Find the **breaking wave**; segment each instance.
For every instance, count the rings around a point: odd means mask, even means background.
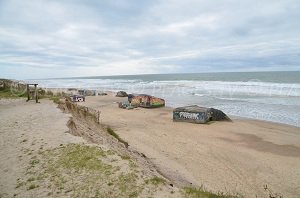
[[[142,93],[154,95],[165,98],[168,106],[172,106],[196,104],[203,106],[219,108],[229,114],[244,117],[271,121],[300,126],[300,83],[277,83],[253,81],[242,82],[242,81],[233,82],[223,81],[208,81],[186,80],[178,80],[162,81],[135,79],[52,79],[50,80],[37,80],[40,86],[50,88],[66,88],[93,89],[105,91],[114,91],[123,90],[132,93]]]

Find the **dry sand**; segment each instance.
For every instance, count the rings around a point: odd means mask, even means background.
[[[149,109],[137,108],[133,110],[118,109],[116,102],[126,100],[126,98],[117,98],[111,93],[107,96],[87,97],[86,102],[81,104],[101,111],[101,123],[110,126],[124,139],[129,142],[130,147],[144,153],[166,177],[183,186],[191,183],[198,186],[203,185],[209,190],[243,194],[247,197],[267,197],[263,186],[267,185],[275,193],[279,193],[285,197],[300,197],[300,128],[275,123],[244,119],[234,118],[232,122],[214,122],[208,125],[199,125],[172,121],[172,108]]]
[[[104,197],[129,197],[129,195],[143,197],[180,197],[181,194],[178,188],[169,186],[168,181],[155,179],[162,176],[154,170],[143,157],[139,157],[139,153],[128,150],[99,126],[86,122],[82,122],[81,117],[72,117],[73,123],[76,129],[70,132],[74,134],[83,136],[84,138],[71,135],[67,124],[70,120],[71,114],[64,114],[52,101],[46,100],[42,100],[38,105],[34,102],[25,102],[25,99],[0,99],[0,198],[13,197]],[[97,153],[100,153],[100,160]],[[93,141],[98,144],[92,144]]]
[[[81,138],[77,137],[65,132],[69,130],[66,124],[70,116],[61,112],[52,101],[44,101],[40,104],[36,104],[32,102],[25,103],[25,99],[0,99],[0,170],[1,174],[0,181],[0,197],[11,197],[19,191],[16,187],[18,179],[24,177],[24,170],[28,165],[32,156],[36,154],[39,150],[43,151],[44,150],[58,147],[60,144],[73,143],[80,143],[85,141]]]

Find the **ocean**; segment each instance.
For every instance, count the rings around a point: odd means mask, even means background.
[[[175,107],[195,104],[200,106],[217,108],[230,115],[282,123],[300,127],[300,71],[293,72],[247,72],[213,73],[175,74],[130,75],[122,76],[98,76],[71,78],[47,79],[33,80],[41,86],[48,88],[69,88],[92,89],[103,91],[116,91],[123,90],[129,93],[142,94],[149,94],[166,99],[166,106]]]

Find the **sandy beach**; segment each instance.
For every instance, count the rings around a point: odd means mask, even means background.
[[[41,100],[41,103],[27,102],[23,99],[0,99],[0,123],[1,145],[0,154],[1,160],[0,165],[1,173],[0,186],[1,192],[0,197],[38,197],[51,196],[58,197],[78,195],[76,190],[69,189],[76,184],[66,182],[62,190],[54,186],[50,188],[43,186],[31,190],[32,183],[30,175],[32,171],[28,172],[28,167],[37,157],[42,163],[41,167],[32,165],[35,169],[35,174],[42,171],[47,161],[41,157],[45,151],[58,149],[63,145],[71,145],[69,144],[99,146],[105,150],[111,150],[119,154],[110,163],[119,160],[118,167],[127,170],[125,161],[121,156],[130,156],[139,168],[133,170],[142,178],[150,178],[158,175],[168,181],[159,188],[143,186],[140,197],[147,197],[148,193],[155,197],[182,197],[178,190],[187,186],[202,187],[210,191],[230,193],[235,195],[239,194],[245,197],[268,197],[268,192],[263,189],[266,184],[272,193],[288,197],[299,197],[300,193],[300,146],[300,129],[296,127],[268,122],[238,118],[233,118],[233,122],[212,122],[208,124],[197,124],[177,122],[172,122],[172,109],[167,107],[151,109],[137,108],[130,110],[118,108],[117,102],[128,99],[116,97],[114,93],[109,93],[105,96],[86,96],[86,102],[76,103],[100,111],[100,128],[89,122],[84,122],[74,115],[64,113],[51,101],[47,99]],[[128,150],[104,131],[105,127],[110,127],[124,140],[129,144]],[[74,124],[73,130],[70,131],[70,118]],[[89,184],[95,187],[98,183],[93,181],[95,185]],[[110,188],[103,188],[109,192]],[[172,187],[168,186],[172,183]]]
[[[264,185],[268,186],[274,193],[278,193],[286,197],[300,197],[300,129],[296,127],[263,121],[233,118],[233,122],[215,122],[205,125],[176,122],[172,122],[172,108],[149,109],[139,108],[132,110],[126,110],[118,108],[116,102],[126,100],[126,98],[117,98],[111,93],[107,96],[87,97],[86,102],[81,104],[101,111],[101,123],[110,126],[135,149],[145,154],[166,177],[180,185],[186,185],[190,183],[199,186],[203,185],[210,190],[242,194],[246,197],[266,197]]]

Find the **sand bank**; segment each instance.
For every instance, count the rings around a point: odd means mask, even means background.
[[[137,108],[133,110],[118,109],[116,102],[126,100],[126,98],[117,98],[111,93],[107,96],[87,97],[86,102],[81,104],[101,111],[101,123],[112,127],[121,137],[127,141],[131,147],[145,154],[165,176],[175,181],[180,185],[191,183],[198,186],[203,185],[210,190],[244,194],[247,197],[262,197],[266,196],[263,186],[267,185],[274,193],[280,193],[286,197],[300,197],[300,128],[262,121],[234,118],[232,122],[216,122],[206,125],[200,125],[188,123],[172,122],[172,108],[149,109]]]
[[[145,197],[180,197],[181,193],[177,187],[171,187],[168,180],[163,179],[144,159],[144,163],[140,163],[144,158],[138,159],[133,155],[139,155],[138,152],[129,151],[115,139],[102,130],[101,126],[89,124],[79,117],[74,117],[74,114],[64,114],[53,102],[46,99],[37,104],[34,102],[25,102],[26,99],[0,99],[0,197],[18,197],[22,198],[27,197],[107,197],[128,197],[132,196]],[[69,131],[70,118],[75,129]],[[70,132],[81,137],[71,135]]]

